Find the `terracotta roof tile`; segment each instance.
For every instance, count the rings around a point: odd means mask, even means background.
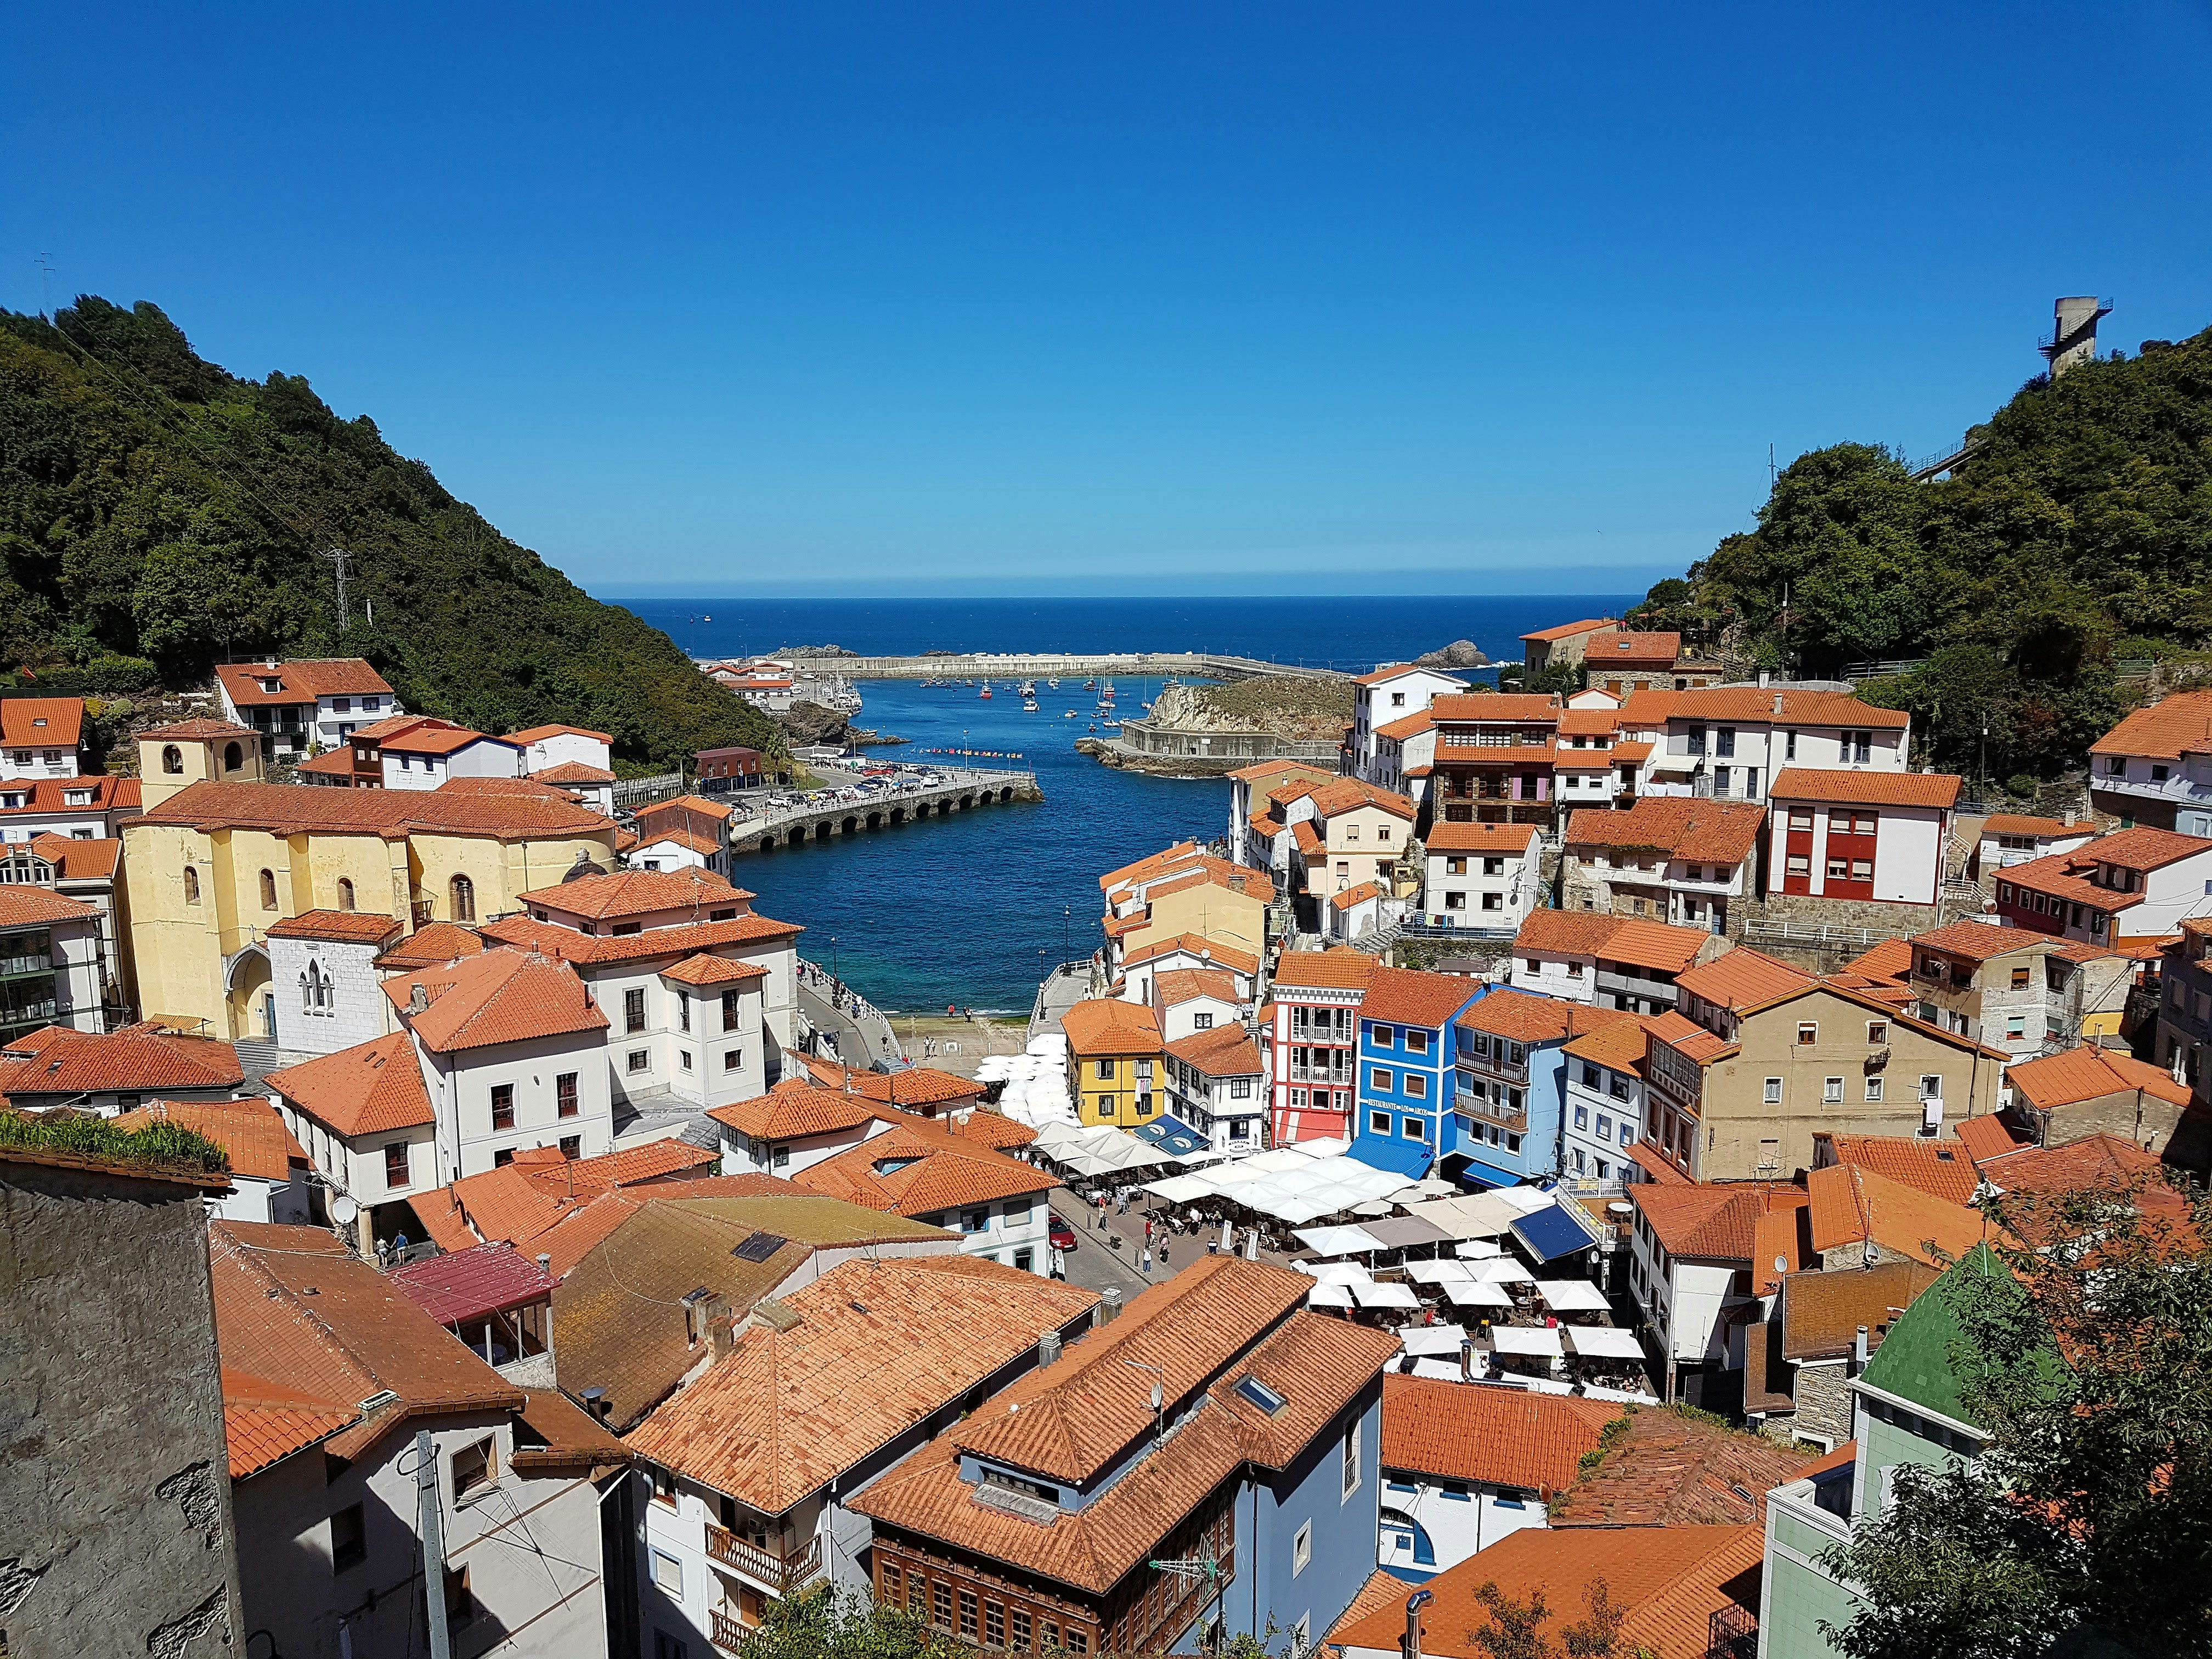
[[[281,921],[264,930],[267,937],[379,945],[403,930],[404,923],[394,918],[368,913],[315,909]]]
[[[624,918],[670,910],[693,909],[703,911],[741,905],[753,896],[714,872],[700,868],[670,872],[632,872],[587,877],[521,894],[522,903],[597,921]]]
[[[1400,1350],[1396,1334],[1301,1310],[1212,1382],[1208,1394],[1236,1421],[1248,1459],[1263,1467],[1279,1470],[1291,1468],[1304,1450],[1368,1387]],[[1286,1404],[1271,1415],[1238,1391],[1248,1377],[1267,1386]]]
[[[2179,760],[2184,755],[2212,751],[2212,690],[2172,693],[2151,707],[2136,710],[2090,746],[2090,753]]]
[[[55,866],[58,878],[63,881],[114,879],[123,845],[118,838],[76,839],[44,831],[31,839],[29,845],[33,854]]]
[[[1588,1597],[1601,1579],[1625,1614],[1619,1633],[1621,1652],[1646,1650],[1674,1659],[1707,1653],[1714,1617],[1727,1612],[1756,1622],[1764,1534],[1757,1526],[1670,1525],[1562,1531],[1539,1527],[1520,1528],[1420,1586],[1433,1598],[1420,1612],[1420,1650],[1431,1659],[1484,1659],[1492,1650],[1476,1638],[1492,1624],[1475,1592],[1489,1583],[1520,1601],[1540,1595],[1553,1611],[1543,1636],[1586,1620]],[[1328,1639],[1342,1647],[1396,1652],[1405,1632],[1404,1596],[1393,1595],[1371,1613],[1338,1622]]]
[[[506,734],[510,740],[520,744],[528,744],[561,736],[577,736],[610,745],[614,742],[610,734],[580,726],[550,723]]]
[[[659,976],[679,983],[697,987],[720,987],[766,977],[768,970],[757,963],[702,953],[659,969]]]
[[[100,914],[95,906],[61,895],[43,886],[27,883],[0,883],[0,927],[40,927],[57,923],[90,922]]]
[[[453,962],[460,957],[477,954],[486,947],[476,929],[451,922],[435,921],[427,924],[385,951],[375,959],[374,966],[386,970],[435,966]]]
[[[1125,970],[1174,953],[1187,954],[1249,976],[1257,972],[1258,957],[1237,946],[1189,933],[1151,941],[1132,948],[1122,962]]]
[[[280,833],[369,834],[394,836],[414,833],[480,836],[504,841],[612,837],[616,825],[596,812],[550,797],[367,788],[307,787],[267,783],[204,781],[192,783],[130,823],[261,829]]]
[[[1376,736],[1401,741],[1433,729],[1433,717],[1429,710],[1424,709],[1374,727]]]
[[[230,1042],[177,1036],[149,1021],[102,1035],[60,1027],[46,1027],[0,1048],[0,1093],[54,1093],[158,1092],[169,1090],[236,1087],[245,1076]]]
[[[1482,988],[1462,977],[1419,970],[1378,966],[1371,975],[1362,1005],[1362,1017],[1441,1030]]]
[[[1613,626],[1618,619],[1607,617],[1585,619],[1525,634],[1519,637],[1525,642],[1553,643],[1580,635],[1596,632]]]
[[[1565,840],[1568,846],[1656,849],[1672,858],[1734,865],[1742,862],[1754,848],[1765,818],[1765,807],[1751,803],[1676,797],[1644,796],[1626,811],[1582,809],[1571,813]]]
[[[1761,1241],[1758,1224],[1765,1218],[1793,1213],[1808,1202],[1803,1190],[1794,1187],[1747,1183],[1674,1185],[1640,1182],[1627,1188],[1629,1199],[1642,1211],[1651,1231],[1673,1255],[1751,1263]],[[1786,1254],[1801,1255],[1793,1243]],[[1803,1261],[1792,1261],[1791,1267],[1807,1266]]]
[[[1210,1077],[1261,1076],[1264,1066],[1256,1045],[1239,1025],[1226,1025],[1196,1032],[1167,1045],[1167,1053]]]
[[[1978,1167],[1992,1158],[2016,1150],[2028,1143],[2019,1139],[2002,1118],[1993,1115],[1967,1119],[1958,1125],[1954,1133],[1968,1157]]]
[[[1459,1016],[1455,1023],[1462,1030],[1484,1033],[1527,1043],[1538,1043],[1575,1037],[1622,1021],[1633,1021],[1637,1018],[1624,1011],[1572,1003],[1505,988],[1494,989]]]
[[[1825,1141],[1832,1150],[1838,1163],[1860,1166],[1954,1206],[1969,1203],[1978,1181],[1970,1155],[1952,1141],[1905,1136],[1874,1136],[1815,1132],[1815,1143]]]
[[[1822,1252],[1868,1240],[1905,1256],[1932,1264],[1959,1255],[1983,1239],[1986,1229],[1980,1213],[1960,1203],[1948,1202],[1856,1164],[1840,1164],[1811,1170],[1806,1179],[1813,1248]]]
[[[871,1209],[916,1218],[1022,1195],[1048,1192],[1057,1182],[1051,1175],[908,1114],[900,1114],[902,1120],[886,1131],[798,1173],[798,1184]]]
[[[1157,1018],[1150,1006],[1108,999],[1097,999],[1077,1002],[1062,1017],[1061,1026],[1073,1054],[1155,1054],[1160,1051],[1162,1040]]]
[[[1793,767],[1778,770],[1768,790],[1771,800],[1820,802],[1950,810],[1955,808],[1963,781],[1956,775],[1906,772],[1850,771]]]
[[[710,1109],[707,1115],[749,1139],[777,1141],[844,1132],[885,1117],[880,1105],[860,1096],[817,1087],[798,1079],[786,1079],[762,1096]]]
[[[1424,844],[1428,854],[1488,853],[1511,855],[1524,855],[1536,832],[1534,826],[1446,821],[1432,824]]]
[[[1726,720],[1753,723],[1779,722],[1794,725],[1903,731],[1910,725],[1910,716],[1903,712],[1878,708],[1848,694],[1826,691],[1763,688],[1753,685],[1727,685],[1675,692],[1670,718],[1676,720]]]
[[[1158,972],[1154,980],[1154,996],[1160,1007],[1174,1006],[1187,1001],[1205,998],[1236,1004],[1240,1000],[1234,975],[1223,969],[1177,969]]]
[[[2069,823],[2060,819],[2016,814],[1990,814],[1984,822],[1981,833],[1984,837],[2008,836],[2046,839],[2087,838],[2095,835],[2094,826],[2087,822]]]
[[[1318,951],[1284,951],[1278,959],[1273,981],[1278,987],[1365,990],[1377,965],[1376,958],[1368,953],[1341,946]]]
[[[1585,661],[1594,674],[1607,665],[1640,667],[1671,667],[1680,655],[1680,633],[1611,631],[1593,635],[1585,643]]]
[[[412,1044],[405,1033],[398,1031],[299,1065],[267,1073],[263,1081],[293,1106],[342,1136],[349,1138],[428,1124],[435,1121]]]
[[[1416,816],[1417,809],[1408,798],[1353,778],[1340,778],[1311,792],[1310,799],[1316,811],[1323,817],[1332,817],[1364,807],[1376,808],[1410,823]]]
[[[537,923],[518,915],[486,923],[480,931],[493,940],[568,961],[600,964],[670,957],[685,957],[725,945],[795,939],[805,928],[757,915],[741,915],[723,921],[708,921],[645,929],[638,933],[617,936],[590,936],[552,922]]]
[[[1340,890],[1331,897],[1332,908],[1340,911],[1354,908],[1360,904],[1381,896],[1384,889],[1374,881],[1366,881]]]
[[[786,1330],[756,1322],[740,1328],[733,1351],[650,1417],[628,1443],[646,1458],[772,1516],[781,1514],[962,1396],[1036,1345],[1040,1332],[1063,1327],[1097,1303],[1097,1293],[972,1257],[949,1255],[843,1263],[781,1301],[799,1322]]]
[[[1431,713],[1438,722],[1451,721],[1489,724],[1509,723],[1553,726],[1562,713],[1565,705],[1556,695],[1538,693],[1490,693],[1448,694],[1437,696],[1431,704]]]
[[[135,1129],[156,1121],[167,1121],[197,1133],[224,1148],[233,1174],[277,1183],[290,1180],[294,1165],[307,1166],[308,1155],[269,1100],[258,1097],[240,1100],[193,1102],[156,1101],[145,1107],[119,1114],[114,1121],[119,1128]]]
[[[74,751],[80,744],[84,702],[81,697],[0,698],[0,744],[11,748],[61,749]]]
[[[1505,1486],[1549,1496],[1575,1480],[1579,1457],[1598,1447],[1601,1430],[1623,1413],[1619,1407],[1581,1398],[1527,1393],[1517,1389],[1490,1389],[1392,1373],[1383,1377],[1381,1467],[1450,1480]]]
[[[1786,1275],[1783,1293],[1783,1357],[1790,1362],[1851,1353],[1858,1328],[1864,1325],[1869,1332],[1869,1350],[1876,1346],[1898,1314],[1937,1278],[1937,1270],[1918,1261],[1883,1261],[1869,1266],[1798,1272]]]
[[[2047,1111],[2114,1094],[2142,1091],[2172,1104],[2187,1107],[2191,1097],[2188,1086],[2175,1083],[2168,1073],[2116,1050],[2086,1046],[2012,1065],[2005,1079],[2029,1108]]]
[[[526,951],[489,951],[441,969],[426,969],[386,977],[380,988],[417,1040],[434,1053],[447,1053],[608,1029],[609,1019],[591,1000],[583,981],[567,962]],[[408,1012],[416,986],[427,992],[429,1006],[419,1014]]]
[[[1552,1526],[1562,1528],[1756,1527],[1763,1518],[1765,1494],[1807,1463],[1806,1454],[1765,1437],[1662,1407],[1644,1407],[1632,1413],[1628,1426],[1593,1468],[1582,1474],[1553,1505]],[[1595,1535],[1621,1541],[1622,1532],[1605,1529]]]
[[[24,797],[21,806],[0,806],[0,816],[23,816],[84,812],[108,813],[139,807],[142,799],[140,781],[136,778],[119,778],[100,774],[81,777],[33,780],[19,779],[0,783],[0,795]],[[89,790],[93,799],[79,806],[70,805],[66,797]]]
[[[1747,947],[1739,947],[1679,975],[1677,986],[1715,1006],[1740,1011],[1818,984],[1817,977]]]

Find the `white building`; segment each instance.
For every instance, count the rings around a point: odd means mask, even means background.
[[[1571,1182],[1621,1183],[1635,1178],[1630,1151],[1643,1133],[1647,1031],[1642,1019],[1630,1017],[1571,1039],[1564,1048],[1565,1115],[1561,1175]]]
[[[601,1489],[627,1477],[628,1451],[555,1389],[524,1389],[499,1374],[321,1228],[223,1224],[210,1230],[211,1275],[232,1473],[228,1503],[238,1544],[239,1628],[265,1633],[270,1650],[292,1659],[331,1659],[419,1650],[424,1608],[416,1449],[419,1434],[428,1433],[440,1517],[447,1622],[454,1653],[476,1653],[523,1632],[529,1650],[551,1656],[605,1652],[607,1595],[601,1577]]]
[[[1771,1312],[1775,1295],[1786,1273],[1813,1265],[1815,1259],[1801,1235],[1797,1211],[1806,1202],[1803,1188],[1746,1182],[1711,1185],[1639,1180],[1626,1188],[1637,1214],[1631,1231],[1630,1291],[1650,1324],[1659,1357],[1672,1378],[1683,1367],[1710,1372],[1742,1368],[1745,1325]],[[1703,1390],[1692,1386],[1689,1401],[1698,1404]]]
[[[96,908],[32,882],[0,879],[0,1042],[9,1042],[47,1025],[92,1032],[106,1030],[101,939],[103,917]],[[0,865],[1,877],[16,862],[11,858]]]
[[[1152,1003],[1164,1042],[1171,1042],[1196,1033],[1238,1025],[1246,1006],[1234,976],[1225,970],[1186,969],[1157,973],[1152,977]]]
[[[1375,735],[1378,729],[1426,710],[1436,695],[1465,693],[1469,684],[1465,678],[1443,671],[1402,665],[1385,665],[1370,673],[1354,678],[1354,719],[1349,741],[1352,776],[1395,792],[1401,787],[1372,775],[1376,760]]]
[[[120,820],[138,815],[142,796],[139,780],[99,774],[73,778],[19,779],[0,784],[0,842],[29,842],[46,834],[74,840],[112,839]]]
[[[2112,949],[2122,939],[2157,940],[2177,933],[2184,918],[2202,916],[2212,908],[2212,840],[2140,825],[2098,838],[2073,850],[2002,871],[1996,883],[1996,907],[2008,926],[2024,927]]]
[[[2146,826],[2212,837],[2212,690],[2173,693],[2147,708],[2135,711],[2090,748],[2090,802],[2097,811],[2117,817],[2123,828]]]
[[[757,1173],[790,1178],[892,1127],[907,1115],[896,1109],[872,1102],[863,1097],[817,1086],[803,1077],[787,1078],[764,1094],[712,1108],[708,1115],[722,1127],[720,1145],[724,1175]]]
[[[1763,806],[1747,802],[1646,796],[1625,811],[1577,811],[1569,817],[1564,835],[1561,908],[1644,918],[1724,933],[1732,905],[1757,895],[1757,849],[1766,816]]]
[[[219,1220],[307,1225],[318,1220],[307,1155],[272,1103],[258,1096],[228,1101],[157,1101],[116,1117],[117,1127],[131,1131],[155,1122],[167,1122],[196,1133],[222,1146],[229,1160],[230,1191],[208,1199],[212,1212]]]
[[[2086,819],[2077,821],[2011,814],[1994,814],[1984,819],[1978,835],[1976,854],[1976,872],[1983,875],[2051,855],[2075,851],[2097,836],[2097,825]]]
[[[79,750],[82,744],[82,700],[76,697],[0,697],[0,781],[68,778],[80,775]]]
[[[1372,755],[1365,781],[1419,802],[1425,799],[1435,759],[1436,733],[1432,715],[1425,709],[1376,727],[1371,735]]]
[[[531,776],[566,763],[575,763],[605,771],[611,767],[611,738],[609,734],[572,726],[555,724],[537,726],[507,734],[505,740],[521,748],[525,774]]]
[[[1122,975],[1114,993],[1121,1000],[1152,1004],[1157,977],[1181,971],[1227,973],[1235,986],[1239,1005],[1251,1001],[1259,969],[1259,957],[1231,944],[1187,933],[1149,941],[1127,951],[1121,963]]]
[[[1843,693],[1731,684],[1674,693],[1639,692],[1622,706],[1625,718],[1642,708],[1665,707],[1665,733],[1661,748],[1650,759],[1643,787],[1645,793],[1761,801],[1777,773],[1784,768],[1903,772],[1908,762],[1911,720],[1904,712],[1880,708]]]
[[[516,778],[522,772],[522,750],[514,740],[492,737],[448,722],[410,716],[407,720],[385,722],[375,734],[384,787],[407,790],[432,790],[455,778]]]
[[[1962,782],[1958,776],[1923,773],[1839,771],[1786,766],[1772,781],[1768,823],[1767,884],[1770,893],[1934,907],[1941,899],[1951,825]]]
[[[381,951],[398,941],[404,925],[394,918],[361,912],[314,910],[274,923],[264,933],[276,1012],[274,1038],[280,1051],[291,1054],[329,1054],[367,1042],[397,1029],[392,1009],[379,988],[384,975],[375,963]]]
[[[392,690],[368,662],[360,659],[272,660],[216,665],[216,675],[224,719],[265,734],[268,744],[279,751],[302,751],[312,746],[326,750],[340,745],[356,728],[404,712]]]
[[[1170,1114],[1205,1137],[1216,1151],[1235,1154],[1258,1151],[1264,1143],[1267,1100],[1265,1065],[1255,1042],[1233,1021],[1168,1041],[1165,1054]]]
[[[1540,878],[1530,861],[1539,849],[1534,825],[1449,821],[1433,823],[1425,843],[1425,884],[1420,908],[1431,926],[1485,929],[1516,930],[1535,906]]]
[[[1097,1295],[1066,1284],[939,1256],[842,1262],[805,1287],[763,1299],[736,1328],[714,1331],[713,1361],[629,1435],[628,1444],[644,1460],[641,1590],[644,1650],[657,1656],[735,1650],[770,1607],[825,1581],[848,1592],[867,1593],[871,1522],[848,1507],[851,1498],[959,1419],[969,1404],[1057,1357],[1060,1346],[1088,1327]]]

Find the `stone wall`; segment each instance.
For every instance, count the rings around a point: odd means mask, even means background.
[[[235,1655],[236,1565],[204,1208],[197,1186],[27,1163],[0,1154],[0,1627],[9,1659],[153,1654],[165,1659]]]
[[[1823,1364],[1800,1364],[1796,1369],[1795,1389],[1796,1431],[1801,1435],[1829,1437],[1838,1443],[1851,1438],[1853,1419],[1851,1397],[1846,1364],[1839,1363]]]

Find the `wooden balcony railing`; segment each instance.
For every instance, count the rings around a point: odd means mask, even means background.
[[[709,1522],[707,1528],[707,1552],[714,1561],[743,1573],[781,1599],[787,1599],[820,1574],[823,1569],[821,1542],[818,1535],[789,1557],[779,1556]]]
[[[735,1653],[740,1650],[748,1631],[737,1618],[720,1609],[711,1611],[713,1641],[717,1647],[727,1652]]]

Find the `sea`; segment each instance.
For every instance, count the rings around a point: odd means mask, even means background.
[[[1228,832],[1228,786],[1220,780],[1176,780],[1112,769],[1074,751],[1075,740],[1091,732],[1097,695],[1072,679],[1054,692],[1038,681],[1038,712],[1025,714],[1010,681],[986,702],[975,689],[876,679],[857,684],[866,705],[854,723],[910,741],[871,752],[887,759],[954,761],[935,751],[971,749],[1012,756],[1036,773],[1045,799],[738,859],[732,878],[757,894],[759,912],[805,926],[799,949],[886,1011],[1027,1013],[1039,981],[1054,963],[1089,957],[1101,942],[1099,875],[1183,838],[1207,842]],[[665,632],[693,659],[770,653],[786,647],[836,645],[860,654],[1036,651],[1209,651],[1359,672],[1468,639],[1495,661],[1518,660],[1522,633],[1578,617],[1619,614],[1641,594],[1431,598],[861,599],[626,598],[606,594]],[[1131,717],[1160,693],[1162,680],[1115,678],[1119,708]]]

